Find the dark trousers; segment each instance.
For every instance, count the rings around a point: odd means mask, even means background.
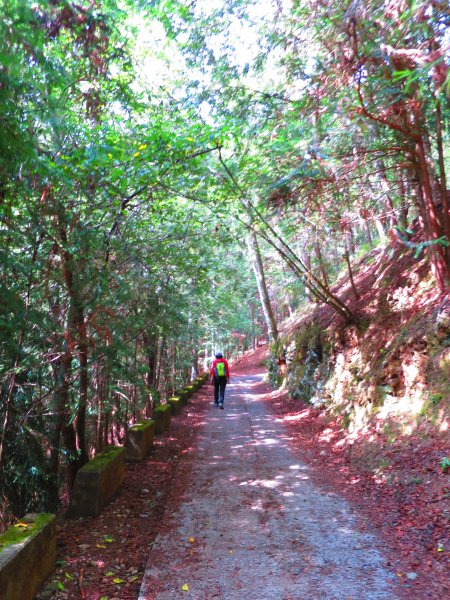
[[[223,404],[224,402],[225,389],[227,382],[227,378],[224,376],[214,377],[214,401],[217,405],[217,403]]]

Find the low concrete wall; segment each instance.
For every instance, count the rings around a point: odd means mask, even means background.
[[[0,600],[32,600],[55,568],[56,554],[55,521],[55,515],[49,514],[28,514],[20,521],[10,528],[0,536]]]
[[[189,397],[189,393],[184,388],[179,390],[174,393],[174,396],[178,396],[180,397],[182,401],[182,405],[184,406],[187,404]]]
[[[191,398],[191,397],[195,391],[194,387],[191,385],[186,385],[182,390],[183,393],[184,391],[187,395],[187,399]]]
[[[146,420],[135,425],[130,428],[127,433],[127,438],[125,446],[125,460],[130,461],[139,461],[144,459],[150,451],[153,445],[153,440],[155,428],[155,420]]]
[[[179,396],[174,396],[167,399],[168,404],[171,406],[171,414],[174,415],[178,415],[181,411],[183,405],[182,400]]]
[[[110,446],[83,467],[77,473],[70,504],[66,516],[72,518],[92,516],[96,516],[110,499],[120,486],[124,477],[124,466],[125,450],[121,447]]]
[[[155,422],[155,433],[160,434],[166,431],[170,427],[171,415],[171,407],[168,403],[164,405],[160,405],[155,408],[153,412],[153,419]]]

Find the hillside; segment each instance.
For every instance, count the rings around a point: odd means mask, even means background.
[[[450,389],[450,297],[438,293],[425,259],[414,259],[412,251],[397,241],[386,248],[374,249],[356,264],[354,278],[359,298],[355,298],[347,278],[342,278],[333,290],[350,305],[357,320],[357,325],[348,326],[327,306],[308,305],[283,325],[277,357],[281,372],[286,374],[286,384],[294,397],[300,397],[317,406],[335,407],[345,413],[348,429],[356,434],[368,426],[377,429],[384,428],[388,420],[391,434],[411,432],[429,422],[436,431],[444,432],[448,430],[448,408]]]
[[[276,356],[271,358],[271,377],[281,383],[272,404],[273,410],[286,423],[295,442],[307,454],[314,465],[317,478],[342,493],[372,516],[394,556],[402,556],[407,566],[397,574],[406,584],[421,576],[414,588],[419,595],[420,585],[431,585],[437,591],[446,589],[449,550],[450,484],[447,465],[450,454],[449,431],[450,377],[450,299],[437,293],[425,261],[414,257],[410,249],[395,241],[388,248],[372,250],[355,266],[355,284],[360,297],[354,299],[348,280],[342,278],[333,290],[349,302],[357,318],[357,325],[347,326],[326,306],[308,305],[283,325]]]

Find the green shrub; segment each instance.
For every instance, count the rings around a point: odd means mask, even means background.
[[[441,459],[439,464],[443,472],[446,472],[450,467],[450,458],[446,456]]]

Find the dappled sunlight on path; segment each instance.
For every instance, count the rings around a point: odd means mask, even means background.
[[[315,486],[310,480],[309,469],[292,449],[284,425],[267,412],[267,407],[261,399],[261,375],[235,377],[227,388],[224,412],[211,406],[194,450],[179,465],[179,478],[183,485],[176,488],[177,504],[173,513],[168,510],[162,531],[153,547],[141,591],[140,600],[168,600],[179,598],[188,585],[186,597],[202,600],[211,598],[261,600],[364,598],[368,600],[397,598],[390,587],[392,575],[386,572],[374,538],[357,530],[356,521],[344,500]]]

